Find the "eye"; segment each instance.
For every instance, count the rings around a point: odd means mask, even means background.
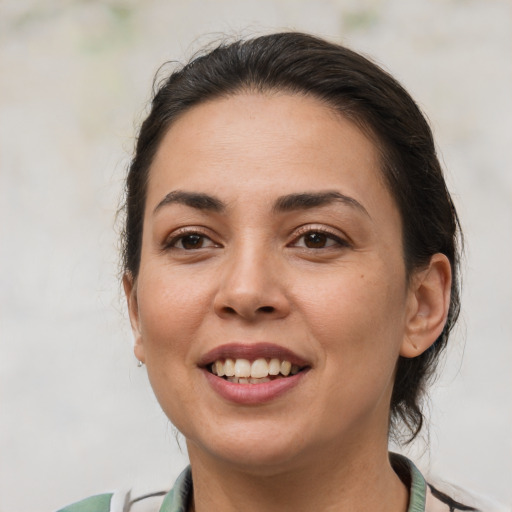
[[[333,247],[347,247],[349,244],[339,237],[329,232],[318,230],[308,230],[295,239],[292,245],[296,247],[303,247],[309,249],[321,249]]]
[[[186,233],[173,237],[167,244],[167,248],[186,250],[188,251],[193,250],[212,247],[220,247],[205,235],[200,233]]]

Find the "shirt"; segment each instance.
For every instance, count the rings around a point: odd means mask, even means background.
[[[151,510],[155,512],[187,512],[187,508],[192,492],[192,476],[190,466],[188,466],[177,479],[172,489],[166,493],[156,493],[131,500],[128,494],[110,493],[93,496],[64,508],[57,512],[132,512],[143,500],[158,501]],[[461,504],[427,483],[423,476],[412,461],[401,455],[395,454],[390,454],[390,459],[394,469],[410,490],[410,496],[407,512],[449,512],[479,510],[469,506]],[[163,501],[160,499],[163,494]]]

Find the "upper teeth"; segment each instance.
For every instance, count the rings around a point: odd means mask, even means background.
[[[252,363],[246,359],[235,359],[228,358],[224,360],[216,360],[212,365],[211,369],[214,374],[221,376],[243,378],[265,378],[269,376],[276,376],[280,374],[284,376],[293,375],[299,372],[299,366],[293,365],[288,361],[275,358],[268,360],[263,358],[255,359]]]

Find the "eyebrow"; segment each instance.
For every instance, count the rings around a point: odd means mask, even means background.
[[[371,218],[365,207],[355,199],[336,191],[322,191],[320,192],[310,192],[285,195],[276,200],[273,210],[279,212],[287,212],[297,210],[301,210],[324,206],[337,202],[340,202],[361,212]]]
[[[176,190],[169,193],[158,203],[153,212],[153,215],[164,206],[172,204],[181,204],[200,210],[210,211],[219,213],[225,210],[225,204],[220,200],[208,194]]]
[[[329,205],[336,202],[340,202],[344,204],[360,211],[371,218],[368,212],[360,202],[353,198],[336,191],[323,191],[319,192],[308,192],[290,194],[279,197],[275,202],[272,210],[277,213],[294,211],[295,210],[305,210]],[[175,204],[181,204],[198,210],[207,211],[218,213],[225,211],[226,207],[225,203],[219,199],[209,194],[177,190],[169,193],[162,199],[154,209],[153,214],[166,205]]]

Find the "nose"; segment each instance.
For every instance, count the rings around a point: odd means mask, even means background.
[[[277,259],[261,248],[245,247],[233,252],[232,257],[227,258],[223,270],[217,293],[214,299],[214,309],[217,315],[223,318],[238,318],[251,322],[266,319],[274,319],[283,318],[290,313],[290,305],[287,295],[287,288],[281,265]]]

